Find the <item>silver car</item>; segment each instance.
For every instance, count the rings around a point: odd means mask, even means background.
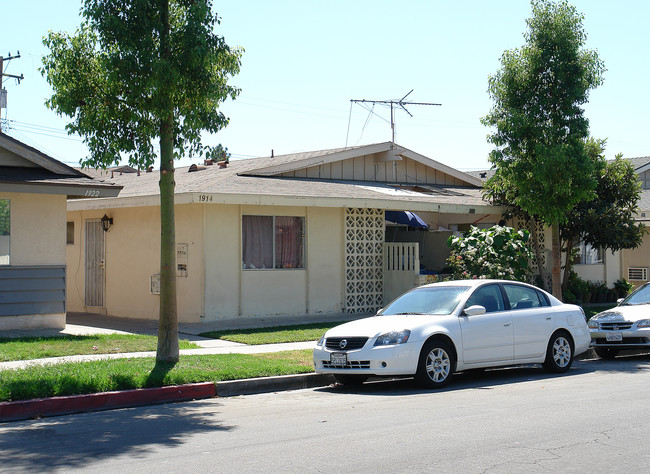
[[[609,359],[616,357],[621,350],[637,349],[650,351],[650,283],[646,283],[629,295],[614,308],[597,314],[589,320],[588,325],[591,336],[591,345],[599,357]]]

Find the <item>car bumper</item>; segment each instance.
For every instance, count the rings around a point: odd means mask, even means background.
[[[650,328],[646,329],[641,329],[617,331],[606,331],[594,329],[590,331],[591,341],[591,347],[601,347],[625,349],[650,348]]]
[[[345,351],[335,351],[322,347],[314,348],[313,358],[316,373],[333,374],[359,374],[383,376],[402,375],[412,375],[416,373],[421,347],[420,343],[410,343],[387,346],[365,347],[357,350]],[[345,366],[332,364],[332,354],[343,354],[347,354],[347,362]]]

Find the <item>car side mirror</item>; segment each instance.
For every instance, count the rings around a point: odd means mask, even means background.
[[[464,309],[463,314],[468,316],[472,316],[484,314],[486,313],[486,309],[484,306],[480,305],[473,305],[469,307]]]
[[[621,303],[624,299],[625,298],[618,298],[620,299],[616,299],[618,300],[616,301],[619,306]]]

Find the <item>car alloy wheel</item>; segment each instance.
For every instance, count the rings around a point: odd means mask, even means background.
[[[455,361],[452,349],[446,342],[433,340],[426,343],[421,352],[416,379],[424,386],[430,388],[439,388],[445,386],[450,380],[455,369]]]
[[[546,370],[558,373],[567,371],[571,367],[573,360],[573,347],[568,335],[563,331],[559,331],[552,336],[547,349],[546,359],[543,365]]]

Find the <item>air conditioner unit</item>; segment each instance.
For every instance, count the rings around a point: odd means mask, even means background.
[[[648,281],[648,267],[629,267],[628,270],[628,280],[633,281]]]

